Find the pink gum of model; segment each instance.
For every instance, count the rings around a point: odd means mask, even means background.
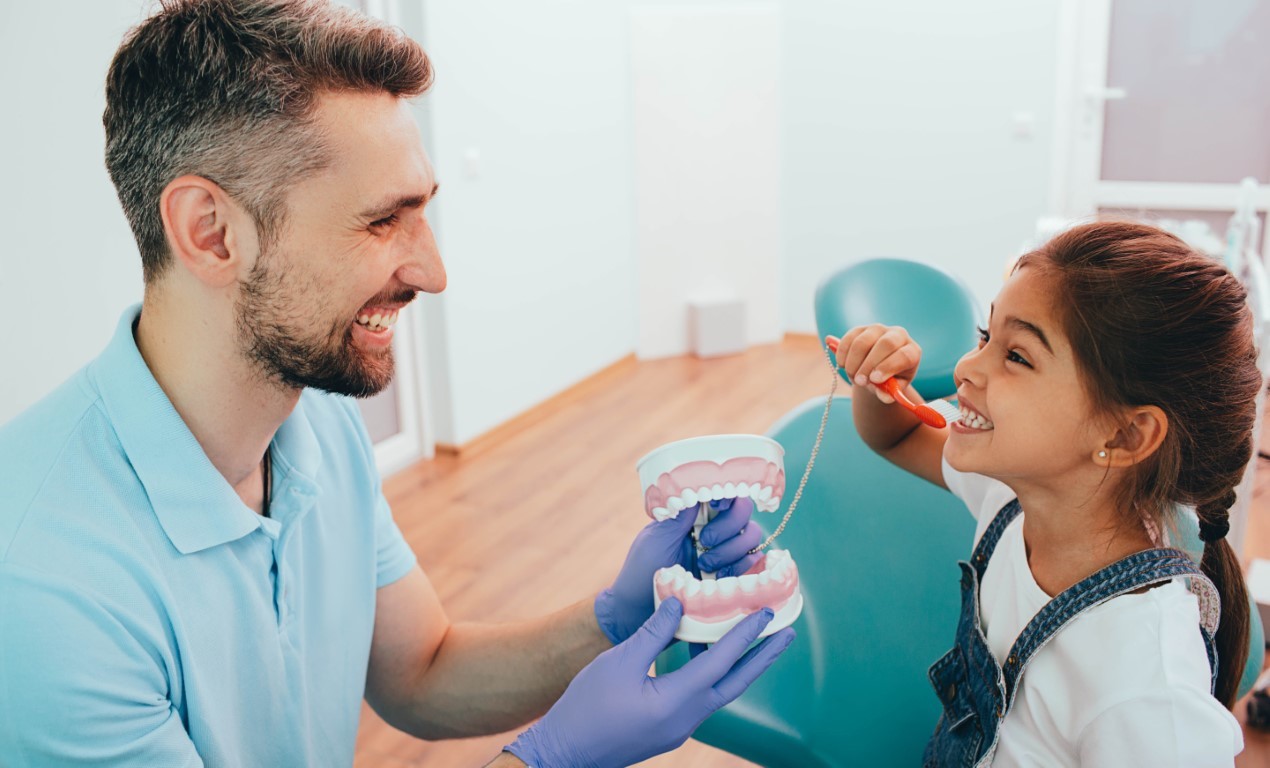
[[[713,516],[701,501],[742,496],[753,498],[756,509],[770,512],[778,509],[785,489],[782,446],[765,436],[741,434],[697,437],[666,444],[642,458],[638,464],[647,515],[659,521],[685,512],[697,518],[694,537],[699,536],[706,519]],[[801,612],[803,601],[800,590],[798,569],[787,551],[771,549],[746,574],[716,579],[709,573],[699,580],[679,565],[659,570],[654,577],[654,598],[656,604],[673,595],[684,605],[684,615],[675,636],[689,642],[715,642],[745,616],[766,607],[775,611],[775,616],[762,633],[763,637],[791,624]]]
[[[772,579],[761,582],[757,580],[767,569],[765,555],[745,575],[756,576],[752,589],[738,584],[736,590],[720,598],[719,591],[708,596],[701,590],[692,590],[693,594],[685,594],[691,590],[677,587],[673,580],[657,579],[655,588],[658,602],[672,596],[677,597],[684,606],[685,614],[705,623],[713,623],[744,616],[766,607],[779,612],[794,595],[799,585],[797,569],[791,558],[788,572],[780,579]]]
[[[695,491],[701,488],[711,488],[716,485],[756,485],[773,488],[770,498],[778,503],[785,490],[785,475],[782,468],[762,458],[756,457],[739,457],[726,460],[722,465],[711,461],[694,461],[682,464],[658,476],[655,483],[645,489],[645,507],[647,514],[655,519],[664,519],[667,515],[657,515],[654,510],[667,508],[668,500],[672,497],[680,497],[685,489]]]

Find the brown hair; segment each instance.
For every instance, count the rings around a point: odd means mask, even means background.
[[[1124,221],[1102,221],[1079,226],[1060,234],[1019,262],[1038,266],[1055,279],[1058,312],[1094,406],[1109,414],[1124,406],[1158,405],[1170,423],[1164,442],[1152,456],[1137,465],[1116,494],[1123,513],[1156,525],[1171,523],[1174,504],[1194,505],[1205,540],[1200,569],[1216,584],[1223,604],[1216,640],[1219,659],[1216,697],[1232,708],[1248,655],[1249,603],[1239,562],[1224,536],[1236,489],[1252,456],[1252,437],[1262,376],[1257,367],[1252,318],[1244,287],[1217,261],[1194,251],[1178,238],[1155,227]]]
[[[399,97],[417,96],[427,90],[433,77],[429,60],[420,46],[397,29],[323,0],[163,0],[161,9],[130,32],[114,56],[106,81],[106,164],[139,247],[147,285],[164,272],[170,259],[159,209],[160,193],[172,179],[190,173],[215,181],[254,217],[264,245],[274,239],[285,222],[285,195],[292,185],[328,165],[328,152],[313,121],[320,92],[334,90],[383,91]]]

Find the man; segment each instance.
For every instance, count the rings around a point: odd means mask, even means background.
[[[638,536],[612,588],[550,616],[518,625],[452,625],[394,523],[382,494],[368,438],[349,396],[370,396],[390,382],[392,323],[417,291],[440,292],[447,280],[425,212],[438,187],[404,99],[424,93],[432,76],[424,51],[396,31],[318,0],[166,0],[160,11],[131,32],[115,56],[107,79],[106,162],[139,246],[145,275],[144,303],[127,311],[103,355],[0,433],[0,765],[301,766],[351,764],[362,695],[389,723],[426,739],[500,732],[547,713],[493,761],[498,765],[621,765],[679,746],[704,717],[741,693],[793,639],[787,629],[746,651],[771,616],[759,611],[682,669],[655,682],[646,675],[652,659],[671,639],[682,609],[670,599],[653,616],[650,580],[656,568],[691,561],[690,517],[650,525]],[[752,508],[740,502],[723,510],[702,535],[723,575],[748,568],[759,531],[746,525]]]

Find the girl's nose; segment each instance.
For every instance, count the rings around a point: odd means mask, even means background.
[[[954,367],[954,383],[959,388],[964,381],[981,387],[982,384],[982,372],[979,363],[981,349],[973,348],[962,356]]]

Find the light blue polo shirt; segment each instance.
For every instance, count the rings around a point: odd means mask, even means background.
[[[274,477],[270,519],[247,508],[211,463],[156,381],[137,350],[132,331],[140,307],[126,311],[109,346],[95,361],[35,406],[0,429],[0,764],[9,768],[56,765],[197,766],[349,766],[352,762],[373,627],[376,589],[403,577],[416,563],[383,498],[369,440],[352,400],[307,390],[272,442]]]

